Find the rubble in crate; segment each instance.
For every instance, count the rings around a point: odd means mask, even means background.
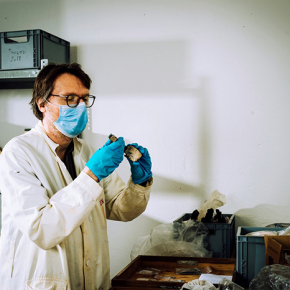
[[[206,214],[205,217],[201,218],[201,221],[205,223],[209,223],[212,222],[213,218],[214,211],[211,207],[210,209],[208,209]]]
[[[286,265],[274,264],[276,265],[271,265],[263,267],[257,276],[250,282],[249,289],[252,290],[258,290],[271,289],[275,290],[284,289],[289,289],[290,281],[290,267]]]
[[[213,207],[206,211],[200,211],[196,209],[191,213],[186,213],[184,214],[173,222],[174,224],[175,232],[177,229],[185,227],[186,233],[190,233],[198,224],[199,228],[197,232],[199,234],[202,228],[201,224],[205,226],[207,230],[205,240],[208,246],[206,246],[207,250],[213,253],[213,257],[230,258],[232,255],[233,248],[235,241],[235,216],[232,214],[224,214],[219,210]],[[176,234],[174,231],[174,235],[176,236]],[[203,216],[205,219],[202,220]],[[186,236],[183,234],[184,238]]]
[[[197,209],[193,211],[191,215],[190,219],[195,220],[197,220],[199,215],[199,211]]]
[[[224,216],[220,210],[219,209],[213,210],[215,209],[211,208],[209,209],[208,209],[206,214],[205,217],[201,218],[201,222],[206,223],[227,223],[229,222],[229,218]],[[199,214],[199,212],[196,208],[192,213],[190,217],[191,220],[198,220]],[[187,221],[185,220],[184,220],[182,221]]]

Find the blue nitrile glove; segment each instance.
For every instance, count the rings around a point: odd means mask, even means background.
[[[131,161],[128,157],[127,159],[129,162],[131,167],[132,179],[135,184],[140,184],[152,177],[151,167],[152,167],[151,159],[149,153],[147,149],[141,146],[140,146],[136,143],[131,143],[133,144],[128,144],[127,146],[131,145],[135,147],[141,152],[142,156],[138,161],[135,162]]]
[[[123,137],[119,137],[117,141],[113,142],[109,140],[105,143],[103,147],[96,151],[86,164],[87,167],[98,177],[99,181],[104,178],[111,174],[119,165],[123,161],[124,151],[125,145]]]

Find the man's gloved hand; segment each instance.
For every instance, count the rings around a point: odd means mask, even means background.
[[[123,160],[125,144],[123,137],[119,137],[117,141],[113,143],[110,139],[105,143],[103,147],[96,151],[86,164],[87,167],[98,177],[99,181],[104,178],[111,174],[119,165]]]
[[[141,146],[140,146],[136,143],[131,143],[133,144],[128,144],[128,146],[131,145],[135,147],[141,152],[142,156],[138,161],[135,162],[131,161],[128,157],[127,159],[129,162],[131,167],[132,179],[135,184],[140,184],[152,177],[151,167],[152,167],[151,159],[149,153],[147,149]]]

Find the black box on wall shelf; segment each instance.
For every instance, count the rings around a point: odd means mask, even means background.
[[[69,42],[40,29],[34,30],[27,30],[7,32],[0,32],[0,89],[15,88],[32,88],[36,77],[43,66],[50,62],[59,63],[70,63],[70,44]]]

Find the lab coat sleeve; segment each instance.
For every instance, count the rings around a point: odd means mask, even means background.
[[[153,180],[151,180],[149,186],[144,187],[138,184],[134,184],[131,177],[126,185],[116,172],[113,172],[105,181],[103,185],[106,199],[106,214],[108,219],[120,221],[130,221],[137,217],[144,212],[147,206],[149,199],[151,187]]]
[[[83,223],[95,205],[96,201],[103,191],[99,185],[82,171],[77,178],[67,186],[57,192],[50,198],[37,176],[33,170],[23,151],[18,152],[6,151],[4,150],[0,157],[1,193],[5,199],[5,204],[16,225],[23,234],[28,236],[36,245],[45,250],[49,249],[57,245]]]

